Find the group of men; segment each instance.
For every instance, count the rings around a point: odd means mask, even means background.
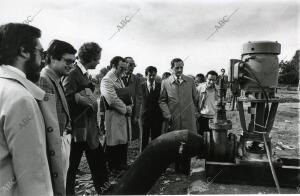
[[[95,69],[101,58],[102,49],[97,43],[91,42],[85,43],[77,50],[69,43],[59,40],[53,40],[49,45],[46,55],[40,42],[41,32],[38,28],[26,24],[8,23],[0,27],[0,177],[0,195],[74,195],[76,174],[84,151],[90,169],[95,189],[99,195],[109,190],[107,186],[109,172],[115,173],[128,169],[127,158],[128,142],[137,138],[141,138],[141,150],[145,149],[149,141],[150,135],[152,140],[162,134],[165,130],[169,131],[185,129],[196,132],[202,135],[204,131],[208,131],[208,120],[214,116],[216,110],[215,103],[217,96],[215,84],[218,74],[212,70],[206,74],[207,81],[196,86],[193,79],[183,74],[184,62],[177,57],[171,61],[172,74],[164,78],[161,82],[156,80],[157,68],[152,66],[147,67],[145,71],[146,82],[132,73],[136,65],[132,57],[115,56],[110,63],[111,68],[100,81],[100,93],[104,108],[104,118],[105,140],[104,149],[99,140],[99,128],[97,120],[98,106],[97,98],[94,93],[95,87],[88,73],[87,69]],[[177,172],[189,173],[189,159],[174,164]],[[46,64],[41,71],[42,61]],[[195,126],[197,120],[200,127]]]

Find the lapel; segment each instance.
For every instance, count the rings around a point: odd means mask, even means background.
[[[34,98],[38,100],[43,100],[43,99],[45,96],[45,91],[44,91],[35,84],[30,81],[27,79],[22,77],[16,73],[7,68],[3,65],[1,66],[0,67],[0,78],[4,78],[16,81],[17,82],[18,82],[27,89]]]
[[[59,96],[62,102],[63,107],[68,116],[69,117],[70,117],[69,114],[69,110],[65,95],[61,85],[60,85],[58,80],[57,82],[57,76],[54,75],[55,73],[47,67],[45,69],[45,73],[50,79],[53,83],[58,91]]]
[[[156,81],[155,86],[154,92],[158,92],[158,94],[160,94],[161,84],[162,83],[157,82]]]
[[[113,82],[115,86],[115,88],[124,88],[125,86],[123,80],[121,78],[117,78],[117,77],[114,73],[114,69],[110,70],[107,74],[107,78],[108,76]]]
[[[144,93],[145,91],[145,96],[148,96],[149,94],[148,86],[147,85],[147,81],[143,83],[142,82],[142,86]]]

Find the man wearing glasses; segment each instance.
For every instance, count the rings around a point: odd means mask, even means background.
[[[53,146],[49,148],[57,148],[56,153],[50,153],[49,160],[53,163],[51,164],[62,168],[64,182],[63,184],[65,190],[66,186],[66,180],[67,172],[69,165],[70,146],[71,140],[71,123],[68,106],[61,82],[61,77],[69,75],[75,61],[75,55],[76,51],[72,45],[66,42],[58,40],[53,40],[50,44],[47,51],[46,62],[46,67],[42,68],[40,79],[38,85],[46,92],[55,95],[56,101],[56,108],[55,108],[58,120],[59,129],[57,135],[61,136],[61,142],[58,142],[59,145]]]
[[[58,123],[51,109],[55,107],[55,100],[53,96],[47,94],[34,83],[39,81],[43,49],[39,39],[41,35],[41,31],[33,26],[17,23],[11,23],[0,26],[0,128],[0,195],[64,195],[65,193],[62,186],[56,186],[62,178],[61,173],[51,166],[48,161],[47,154],[47,150],[46,144],[53,144],[53,140],[49,140],[49,136],[55,132],[48,132],[55,128]]]
[[[122,77],[125,87],[129,88],[131,96],[133,100],[133,111],[131,120],[132,130],[132,140],[138,139],[140,134],[138,121],[139,120],[140,108],[142,95],[141,94],[141,82],[139,78],[134,74],[133,73],[134,69],[136,66],[135,62],[132,57],[125,57],[125,60],[127,64],[127,69],[123,78]]]

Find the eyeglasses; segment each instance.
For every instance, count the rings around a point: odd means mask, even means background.
[[[135,63],[128,63],[127,62],[128,66],[135,67],[136,67]]]
[[[34,48],[35,54],[36,52],[36,51],[41,55],[42,59],[44,59],[46,55],[46,53],[43,48]]]
[[[75,61],[74,59],[70,59],[62,57],[63,60],[65,61],[66,65],[72,65],[76,62]]]

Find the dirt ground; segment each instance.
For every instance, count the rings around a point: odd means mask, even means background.
[[[182,195],[187,194],[265,194],[278,193],[275,187],[256,186],[232,184],[209,183],[205,180],[204,161],[192,157],[191,168],[191,175],[189,176],[175,174],[172,167],[168,168],[162,176],[158,180],[148,193],[157,195],[162,194],[178,194]],[[300,106],[299,93],[295,91],[279,90],[277,96],[282,99],[279,105],[273,128],[271,132],[273,153],[274,152],[281,157],[289,157],[300,158],[299,141],[299,118]],[[90,172],[84,156],[79,167],[80,171],[77,176],[76,189],[77,194],[95,194],[95,192],[91,180]],[[231,132],[232,132],[238,135],[242,132],[239,120],[239,116],[237,111],[227,111],[227,118],[231,120],[233,125]],[[138,145],[138,141],[134,141],[129,148],[128,157],[129,164],[131,164],[135,161],[139,154]],[[282,188],[280,193],[293,194],[300,194],[300,184],[299,187],[291,188]],[[112,180],[119,180],[117,179],[109,179]],[[245,112],[246,117],[248,116]]]

